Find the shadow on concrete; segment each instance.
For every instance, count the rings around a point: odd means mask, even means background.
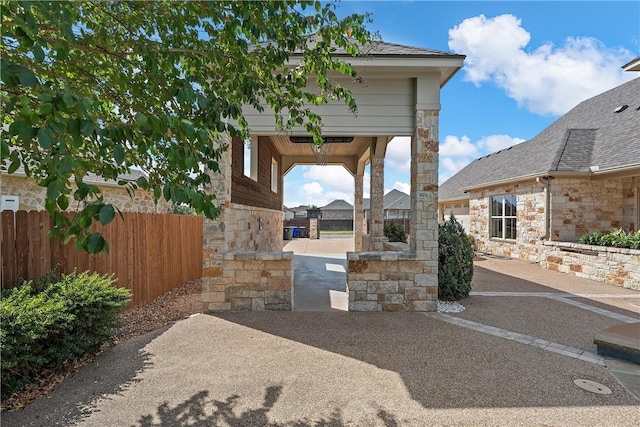
[[[302,255],[294,255],[294,278],[293,311],[348,311],[348,297],[346,293],[346,260],[342,258]]]
[[[145,346],[168,330],[172,325],[161,328],[111,348],[97,356],[91,364],[78,371],[61,383],[45,396],[39,398],[28,406],[28,412],[21,409],[6,412],[2,412],[2,426],[64,426],[73,425],[90,416],[96,401],[110,395],[117,395],[138,381],[137,377],[143,371],[152,367],[150,360],[151,355],[144,351]]]
[[[223,401],[207,399],[209,391],[201,391],[193,395],[187,400],[171,408],[166,402],[158,406],[155,416],[151,414],[142,416],[135,425],[141,427],[181,427],[185,426],[198,427],[206,427],[224,425],[232,427],[261,426],[283,427],[287,426],[296,427],[336,427],[345,426],[340,409],[334,409],[328,418],[295,420],[284,423],[269,422],[268,414],[280,397],[282,390],[282,386],[271,386],[266,389],[263,403],[261,407],[254,409],[249,409],[239,413],[235,409],[242,397],[238,395],[231,395]],[[376,416],[388,427],[394,427],[399,425],[394,415],[381,409]]]
[[[220,318],[268,333],[362,361],[399,374],[413,398],[428,408],[588,406],[638,404],[602,367],[522,344],[451,325],[417,313],[332,313],[235,313],[219,314]],[[592,338],[600,329],[620,322],[614,319],[555,300],[542,297],[487,297],[475,296],[461,301],[470,308],[457,316],[464,317],[486,324],[593,351]],[[545,285],[476,266],[472,290],[554,293],[566,292]],[[587,378],[616,389],[616,399],[590,394],[575,388],[572,381],[577,378]],[[609,305],[609,311],[637,318],[639,314]],[[602,284],[602,293],[607,293],[610,287]]]

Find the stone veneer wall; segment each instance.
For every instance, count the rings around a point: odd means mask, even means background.
[[[254,310],[291,310],[293,282],[292,253],[282,251],[283,235],[282,231],[283,221],[281,210],[231,203],[232,161],[231,149],[230,145],[219,161],[220,173],[211,173],[212,182],[207,190],[215,195],[221,204],[222,210],[216,220],[205,220],[203,234],[203,260],[202,295],[203,311]],[[260,218],[262,218],[262,230],[260,230]]]
[[[283,216],[281,211],[251,206],[242,205],[231,203],[227,210],[226,235],[226,251],[259,251],[274,252],[282,249],[283,241]],[[260,223],[262,223],[262,229],[260,229]]]
[[[349,300],[349,311],[435,311],[437,307],[437,277],[425,269],[423,261],[416,259],[415,253],[405,252],[385,252],[347,252],[348,267],[347,280],[347,289]]]
[[[544,242],[543,250],[544,255],[540,265],[550,270],[566,273],[593,280],[640,291],[640,250],[596,246],[564,242],[552,242]]]
[[[208,281],[202,295],[205,311],[226,311],[231,310],[240,311],[288,310],[292,309],[293,275],[292,263],[293,257],[293,252],[229,252],[223,255],[224,269],[213,268],[206,272],[208,278],[214,279]]]
[[[104,197],[105,202],[113,204],[118,207],[122,212],[172,213],[172,205],[163,199],[159,200],[157,204],[154,202],[152,193],[139,190],[133,193],[133,198],[131,198],[124,188],[117,187],[110,184],[105,185],[95,184],[99,186]],[[46,194],[46,189],[37,185],[33,180],[21,175],[12,175],[2,174],[0,178],[0,191],[2,195],[11,195],[20,197],[19,206],[19,210],[44,210],[44,206]],[[73,211],[77,205],[71,202],[68,210]]]
[[[637,192],[640,187],[640,176],[615,179],[590,180],[566,179],[556,179],[551,182],[552,216],[552,241],[577,241],[582,235],[595,231],[608,231],[618,228],[629,230],[638,229],[637,218],[638,220]]]

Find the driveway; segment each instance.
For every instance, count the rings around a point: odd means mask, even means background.
[[[190,426],[344,426],[515,425],[596,425],[633,426],[640,418],[640,402],[613,377],[592,345],[593,334],[605,327],[639,319],[640,293],[547,271],[521,261],[484,258],[477,261],[473,295],[462,301],[467,309],[458,314],[311,312],[230,313],[213,315],[197,315],[108,350],[45,397],[22,410],[2,414],[2,426]],[[590,379],[611,389],[611,394],[594,394],[575,386],[574,379]]]

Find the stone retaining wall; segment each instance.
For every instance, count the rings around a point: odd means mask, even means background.
[[[595,246],[576,243],[547,241],[542,246],[541,266],[550,270],[566,273],[593,280],[640,291],[640,250]]]
[[[203,293],[202,297],[205,311],[249,311],[282,310],[290,311],[292,307],[293,289],[293,252],[226,252],[223,257],[223,267],[211,267],[202,273],[209,279],[203,285]]]
[[[437,311],[437,277],[423,261],[417,259],[415,253],[405,252],[347,252],[347,290],[349,297],[349,311]]]

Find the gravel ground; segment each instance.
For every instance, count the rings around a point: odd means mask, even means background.
[[[192,281],[163,294],[150,303],[143,306],[128,310],[121,315],[123,326],[117,333],[116,344],[120,344],[151,331],[158,329],[196,313],[200,313],[202,308],[201,299],[201,283],[197,281]],[[4,411],[22,408],[32,402],[39,397],[47,394],[58,384],[85,365],[95,360],[96,355],[92,354],[79,361],[66,363],[61,368],[51,369],[46,369],[20,392],[10,398],[3,401],[0,408]]]
[[[191,282],[186,282],[183,286],[174,289],[160,296],[150,303],[143,306],[126,311],[122,314],[122,318],[124,326],[118,331],[118,342],[123,342],[143,334],[162,327],[168,324],[202,311],[201,294],[201,284],[198,280]]]

